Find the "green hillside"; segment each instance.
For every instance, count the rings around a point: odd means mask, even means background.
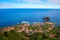
[[[8,32],[2,32],[1,29],[0,30],[1,31],[0,34],[0,40],[60,40],[60,26],[56,27],[52,30],[49,32],[41,33],[37,32],[31,33],[27,33],[24,31],[20,32],[16,32],[16,30],[12,30]],[[50,37],[49,34],[50,34],[53,33],[53,35],[56,34],[56,36],[54,37]],[[31,28],[33,28],[32,26]],[[38,27],[37,26],[37,28],[38,28]]]

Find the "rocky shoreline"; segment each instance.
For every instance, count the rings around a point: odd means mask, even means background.
[[[35,40],[35,37],[36,37],[36,40],[40,39],[39,40],[46,40],[47,39],[47,40],[57,40],[56,36],[58,35],[56,31],[56,27],[55,27],[55,24],[51,22],[43,22],[43,24],[40,23],[35,23],[32,25],[28,23],[19,24],[15,26],[9,26],[5,28],[1,28],[0,31],[3,35],[7,36],[7,38],[10,38],[8,37],[9,36],[8,34],[10,33],[12,33],[12,35],[16,36],[14,34],[15,34],[17,35],[20,36],[19,40],[21,38],[21,40],[22,40],[22,38],[23,38],[23,40],[31,40],[31,38],[30,37],[32,37],[32,40]],[[47,37],[46,39],[45,37]],[[24,36],[24,37],[21,36]],[[16,33],[17,33],[17,34]],[[11,35],[10,35],[11,36]],[[39,36],[39,37],[38,36]],[[40,37],[41,36],[41,37]],[[21,38],[22,37],[22,38]],[[38,38],[37,37],[38,37]],[[44,37],[44,38],[43,38]],[[45,38],[45,39],[44,39]]]

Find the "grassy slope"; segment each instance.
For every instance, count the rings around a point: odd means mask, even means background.
[[[0,32],[0,40],[28,40],[28,38],[22,34],[20,33],[18,33],[14,31],[9,31],[11,32],[7,32],[7,36],[3,35],[5,34]],[[60,25],[58,28],[57,26],[54,30],[56,31],[57,35],[56,39],[57,38],[59,40],[60,40]],[[33,34],[32,37],[32,38],[36,36],[37,35]],[[41,36],[37,36],[39,38],[35,40],[40,40],[39,37]],[[33,38],[32,40],[34,40]],[[48,40],[47,38],[46,40]],[[31,39],[30,38],[30,40],[31,40]]]

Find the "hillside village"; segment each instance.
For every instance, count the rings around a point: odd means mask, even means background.
[[[19,30],[17,32],[26,30],[27,28],[27,31],[30,26],[33,27],[37,27],[38,28],[39,26],[39,30],[42,30],[42,26],[46,25],[45,24],[52,26],[47,30],[44,31],[48,31],[47,32],[51,30],[55,27],[54,23],[50,22],[45,22],[43,23],[44,25],[42,25],[39,23],[35,23],[32,25],[26,23],[22,24],[19,24],[15,26],[10,26],[3,28],[2,29],[3,32],[6,32],[4,31],[8,32],[12,30]],[[17,26],[18,26],[18,27],[17,28]],[[31,28],[31,30],[32,30],[32,29]]]
[[[58,27],[55,26],[55,23],[51,22],[47,21],[50,20],[49,18],[46,22],[46,18],[45,20],[44,18],[45,22],[40,22],[42,23],[38,22],[33,22],[35,23],[31,24],[25,22],[21,24],[18,24],[14,26],[8,26],[4,28],[0,28],[0,40],[60,40],[60,26]]]

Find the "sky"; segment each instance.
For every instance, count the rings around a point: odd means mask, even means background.
[[[60,0],[0,0],[0,9],[3,8],[54,8],[52,9],[56,8],[54,9],[60,9]]]

